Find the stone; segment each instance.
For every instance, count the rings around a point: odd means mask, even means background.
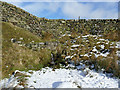
[[[22,36],[20,39],[21,40],[23,40]]]
[[[66,22],[64,21],[60,21],[64,24]]]
[[[11,41],[13,43],[17,42],[16,41],[16,39],[12,38]]]
[[[21,41],[17,41],[18,45],[19,44],[23,43]]]

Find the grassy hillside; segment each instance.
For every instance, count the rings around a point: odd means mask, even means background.
[[[17,40],[15,41],[20,41],[25,44],[32,42],[32,41],[37,42],[41,42],[41,38],[37,36],[34,35],[26,30],[25,30],[21,28],[16,27],[11,24],[3,22],[2,25],[2,29],[3,39],[2,44],[3,42],[2,52],[3,50],[2,58],[3,56],[2,61],[2,70],[3,70],[2,74],[3,78],[8,77],[8,74],[11,74],[14,70],[18,69],[22,70],[35,69],[39,69],[49,62],[50,61],[46,61],[46,60],[50,60],[50,51],[46,49],[42,50],[38,52],[39,51],[34,51],[24,46],[19,46],[21,45],[16,42],[15,43],[11,42],[12,37],[13,38]],[[24,39],[21,39],[22,38]]]

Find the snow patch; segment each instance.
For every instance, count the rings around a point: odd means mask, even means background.
[[[75,48],[73,47],[79,47],[81,45],[72,45],[71,47]]]
[[[106,76],[106,75],[102,73],[98,73],[91,70],[87,68],[82,70],[72,69],[55,69],[53,72],[53,69],[48,67],[46,68],[44,68],[40,71],[31,71],[34,73],[30,74],[31,73],[21,71],[21,73],[24,73],[31,76],[29,77],[25,77],[28,79],[26,83],[28,88],[75,88],[79,87],[84,88],[118,88],[118,79],[111,78]],[[12,76],[12,82],[11,80],[8,86],[10,86],[13,81],[14,80],[15,80],[13,85],[11,86],[13,87],[17,85],[17,81],[14,76],[13,78]],[[0,81],[0,85],[2,85],[6,83],[7,81],[8,83],[8,79],[3,79],[5,80]],[[81,67],[79,66],[78,68],[82,68],[82,65]],[[18,87],[20,87],[19,85]]]

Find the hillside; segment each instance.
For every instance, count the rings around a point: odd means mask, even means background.
[[[11,74],[14,70],[18,69],[23,70],[33,69],[32,68],[31,66],[35,66],[34,69],[37,69],[43,66],[42,63],[43,62],[47,63],[44,61],[40,61],[39,58],[43,58],[41,59],[44,60],[44,58],[48,60],[50,60],[47,58],[49,58],[48,56],[50,52],[48,50],[44,50],[37,52],[39,51],[33,51],[28,48],[24,46],[21,45],[24,44],[29,44],[30,42],[33,43],[32,41],[37,42],[35,43],[40,42],[41,42],[41,38],[29,32],[28,31],[18,27],[16,27],[8,23],[3,22],[2,25],[2,32],[3,38],[2,45],[3,43],[2,52],[3,50],[2,58],[3,56],[2,61],[2,70],[3,70],[2,74],[3,78],[8,77],[8,74]],[[13,43],[12,40],[13,38],[16,42]],[[43,56],[43,52],[47,54],[45,54]]]
[[[95,34],[94,35],[103,33],[109,37],[107,34],[112,32],[110,31],[118,31],[120,28],[119,24],[119,20],[117,19],[96,19],[98,20],[94,19],[89,20],[81,19],[76,20],[72,19],[71,20],[57,19],[51,19],[39,18],[19,8],[18,8],[15,6],[14,5],[3,2],[0,2],[2,6],[2,21],[7,22],[9,22],[17,26],[25,29],[28,30],[33,33],[39,36],[44,36],[45,31],[46,32],[49,32],[53,37],[51,38],[57,38],[57,36],[60,36],[60,32],[64,33],[63,34],[67,31],[73,32],[71,31],[73,31],[81,33],[84,33],[85,31],[91,34]],[[116,35],[112,38],[114,39],[114,37],[118,39],[119,38],[118,35]]]
[[[33,15],[11,4],[4,2],[0,2],[2,10],[2,76],[3,76],[0,82],[1,86],[0,87],[6,83],[11,87],[18,85],[24,87],[28,84],[27,87],[34,83],[34,88],[41,87],[38,86],[39,82],[37,77],[41,77],[37,72],[41,73],[43,72],[42,76],[44,76],[42,84],[44,88],[43,82],[50,85],[53,85],[53,87],[65,86],[66,84],[73,85],[73,87],[77,87],[81,88],[82,87],[94,87],[94,84],[97,83],[95,87],[97,88],[100,87],[105,88],[114,87],[116,84],[119,77],[120,79],[120,36],[119,38],[120,32],[120,24],[119,26],[120,20],[118,19],[88,19],[90,20],[83,19],[73,20],[75,19],[67,20],[61,19],[57,19],[51,20],[53,19],[40,18]],[[56,79],[53,83],[47,82],[45,78],[47,77],[51,80],[55,78],[51,78],[52,75],[56,75]],[[58,80],[62,80],[62,78],[58,79],[59,77],[59,73],[65,73],[68,72],[65,77],[63,74],[64,81],[56,81]],[[86,80],[94,81],[93,84],[89,83],[89,86],[85,86],[88,84]],[[73,78],[77,76],[77,78],[84,81],[84,83],[78,80],[76,85],[76,79]],[[102,84],[99,83],[99,78],[105,79],[107,81],[100,81]],[[9,83],[14,81],[16,82],[13,86]],[[69,73],[74,71],[75,75]],[[48,74],[48,77],[46,73],[50,74],[50,77]],[[46,67],[50,67],[47,70]],[[71,78],[71,80],[68,79]],[[50,87],[52,86],[47,86]]]

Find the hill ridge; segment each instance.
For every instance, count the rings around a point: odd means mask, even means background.
[[[11,4],[9,4],[5,2],[0,2],[1,3],[2,11],[2,21],[7,22],[9,22],[19,27],[26,29],[35,34],[39,36],[43,36],[44,32],[48,32],[52,34],[53,34],[54,38],[58,36],[60,31],[64,32],[69,31],[74,31],[82,33],[85,31],[90,32],[92,34],[94,34],[106,32],[108,33],[110,29],[111,30],[119,30],[120,26],[118,24],[120,20],[118,19],[92,19],[88,20],[84,19],[77,19],[79,20],[72,19],[68,20],[62,19],[47,19],[43,17],[44,18],[40,18],[31,14],[28,12],[26,12],[26,11],[19,8]],[[105,27],[100,27],[103,26]],[[100,23],[102,24],[99,24]]]

